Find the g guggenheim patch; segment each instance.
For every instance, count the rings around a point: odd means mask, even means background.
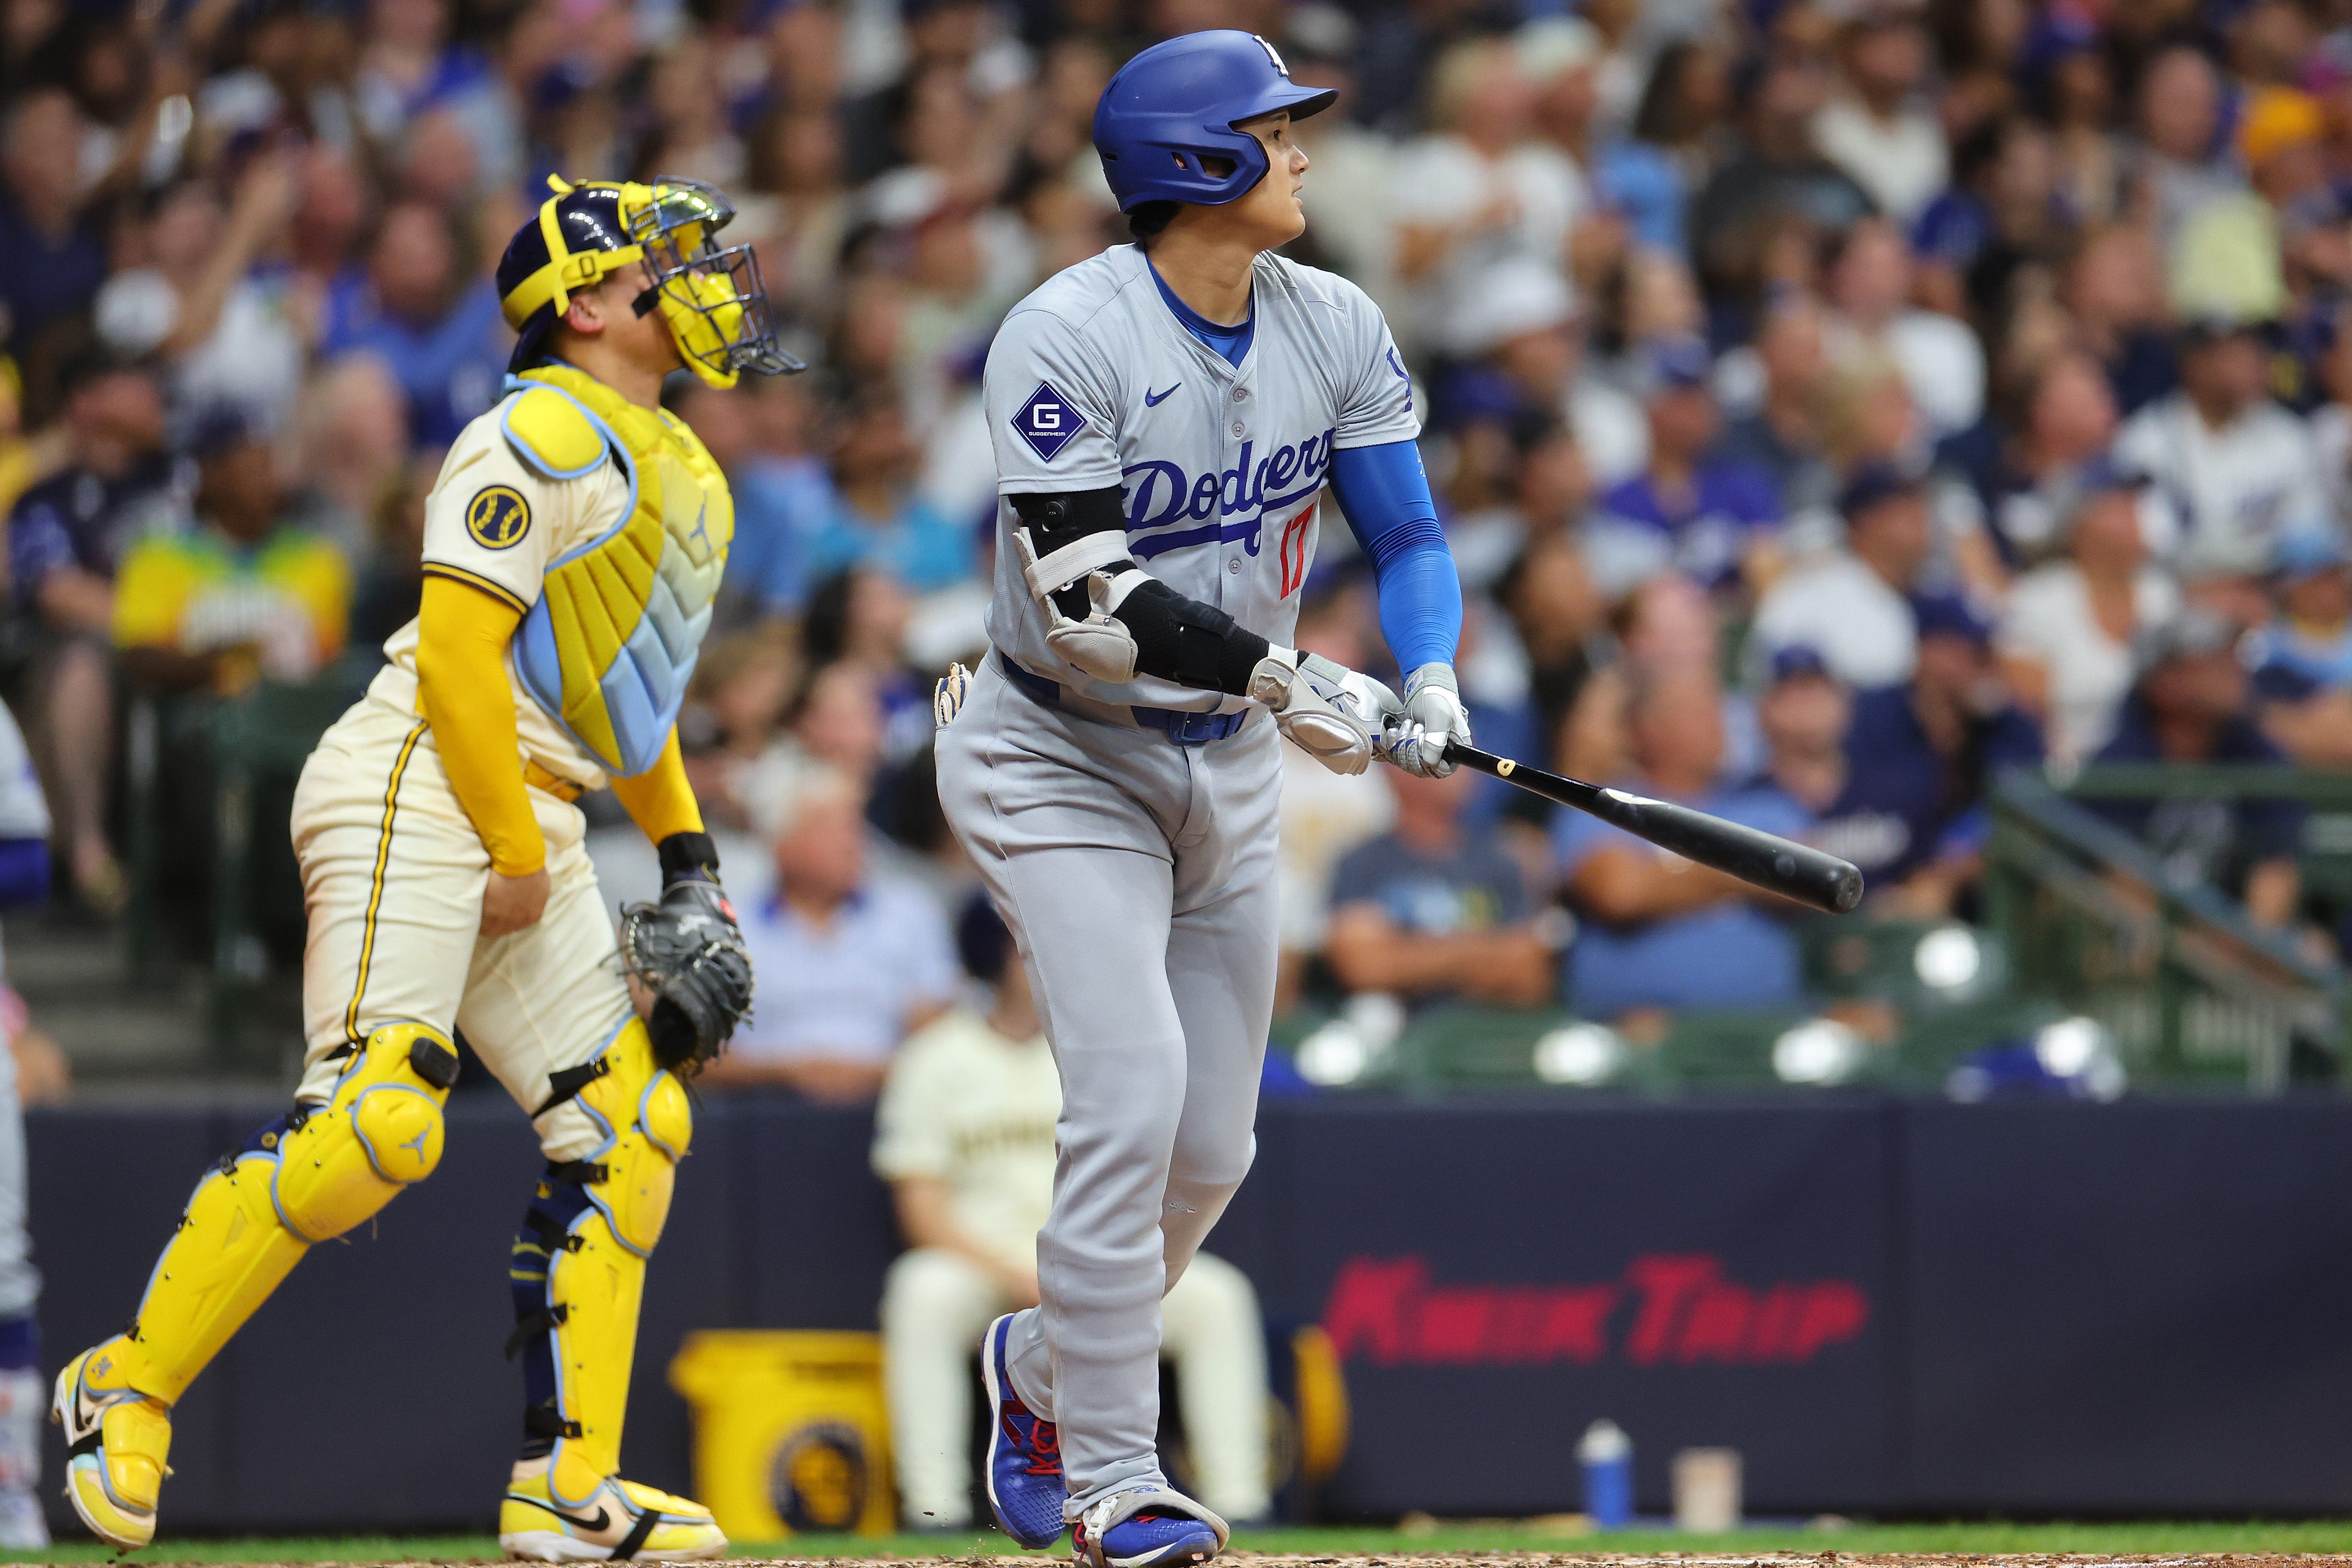
[[[525,536],[531,519],[527,500],[514,489],[505,486],[490,486],[478,492],[469,503],[466,516],[467,529],[474,540],[487,549],[501,550],[513,546]]]

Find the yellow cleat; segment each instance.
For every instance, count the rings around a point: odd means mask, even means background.
[[[156,1525],[156,1507],[171,1437],[169,1406],[121,1383],[124,1342],[117,1338],[81,1353],[64,1366],[55,1386],[51,1418],[63,1426],[69,1452],[66,1493],[79,1516],[96,1535],[123,1551],[141,1548],[152,1542]]]
[[[499,1516],[499,1542],[508,1558],[558,1563],[634,1560],[668,1562],[709,1558],[723,1554],[729,1542],[707,1509],[688,1500],[614,1477],[602,1480],[582,1507],[556,1502],[549,1484],[549,1460],[518,1461]]]

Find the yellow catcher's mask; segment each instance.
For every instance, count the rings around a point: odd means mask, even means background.
[[[786,374],[806,367],[780,348],[756,256],[749,245],[719,248],[714,237],[735,216],[724,195],[699,181],[663,178],[648,184],[596,182],[574,184],[551,175],[551,196],[511,240],[497,271],[502,311],[520,335],[509,370],[517,374],[544,359],[546,337],[568,308],[571,296],[599,286],[608,278],[642,262],[650,280],[632,302],[640,316],[658,307],[685,363],[704,381],[721,389],[734,384],[741,372]]]

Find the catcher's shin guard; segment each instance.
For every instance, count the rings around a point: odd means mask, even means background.
[[[301,1108],[263,1128],[203,1178],[157,1264],[131,1329],[68,1362],[57,1383],[52,1413],[69,1444],[68,1496],[92,1531],[121,1547],[143,1545],[153,1535],[155,1505],[169,1445],[168,1413],[191,1383],[314,1243],[334,1238],[380,1211],[403,1187],[432,1173],[443,1147],[443,1105],[457,1074],[457,1057],[445,1036],[425,1025],[401,1022],[376,1029],[350,1057],[325,1105]]]
[[[508,1353],[523,1352],[526,1399],[524,1458],[547,1458],[546,1488],[550,1501],[576,1512],[585,1510],[616,1472],[646,1258],[663,1232],[678,1161],[687,1152],[691,1131],[690,1102],[675,1076],[656,1065],[646,1028],[633,1016],[597,1060],[558,1078],[558,1094],[572,1090],[604,1138],[586,1158],[548,1167],[514,1244],[510,1274],[518,1319]]]

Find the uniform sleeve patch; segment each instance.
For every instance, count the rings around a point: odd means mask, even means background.
[[[1086,427],[1086,421],[1073,405],[1047,383],[1042,382],[1012,420],[1012,426],[1044,461],[1048,462]]]
[[[478,492],[467,505],[466,519],[468,532],[478,543],[489,550],[503,550],[513,546],[524,537],[531,521],[528,503],[518,490],[503,485],[488,487]]]

